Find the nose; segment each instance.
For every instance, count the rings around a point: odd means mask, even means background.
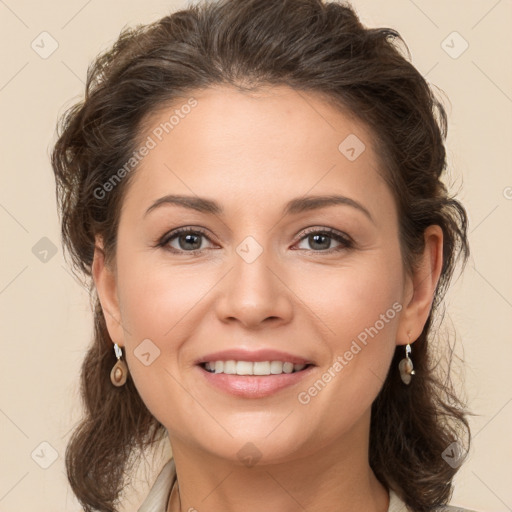
[[[221,287],[216,302],[216,312],[219,319],[225,323],[239,323],[247,329],[260,329],[271,324],[275,326],[282,325],[289,323],[293,315],[293,292],[287,287],[285,272],[272,256],[270,250],[265,250],[253,261],[247,260],[234,250],[231,270],[221,282]]]

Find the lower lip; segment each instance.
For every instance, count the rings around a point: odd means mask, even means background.
[[[244,376],[219,373],[219,374],[209,372],[198,366],[199,370],[210,384],[219,389],[232,395],[247,398],[260,398],[272,395],[283,389],[298,383],[312,371],[314,367],[310,366],[301,371],[288,374],[271,375],[265,376]]]

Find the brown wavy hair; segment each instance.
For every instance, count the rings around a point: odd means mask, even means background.
[[[443,266],[430,314],[420,337],[414,342],[413,359],[416,373],[409,387],[402,384],[396,367],[404,354],[403,347],[397,347],[387,379],[372,406],[369,460],[374,473],[387,488],[393,488],[414,511],[425,512],[448,501],[452,492],[452,480],[458,468],[446,463],[441,454],[454,440],[469,449],[470,435],[465,405],[454,390],[449,371],[454,351],[446,335],[438,345],[448,353],[448,365],[441,366],[432,323],[442,314],[442,299],[459,259],[464,267],[469,254],[466,211],[441,180],[446,164],[444,143],[448,121],[444,107],[402,49],[408,49],[397,31],[389,28],[364,28],[351,5],[317,0],[224,0],[195,4],[152,23],[123,29],[113,47],[96,58],[88,70],[85,99],[67,110],[59,120],[57,141],[50,155],[57,185],[57,199],[62,225],[62,239],[74,272],[86,278],[93,296],[94,336],[81,370],[81,393],[85,408],[84,417],[72,435],[66,450],[66,469],[71,488],[86,511],[115,511],[138,455],[145,454],[166,436],[165,428],[148,412],[130,376],[125,387],[115,388],[108,375],[116,360],[103,313],[90,276],[96,235],[102,236],[106,259],[115,263],[116,235],[123,196],[133,171],[103,197],[95,192],[127,161],[138,146],[145,120],[158,109],[200,89],[216,85],[229,85],[248,92],[269,85],[287,85],[295,90],[314,93],[365,123],[373,135],[382,170],[398,205],[403,265],[410,272],[423,248],[423,233],[430,224],[440,225],[444,233]]]

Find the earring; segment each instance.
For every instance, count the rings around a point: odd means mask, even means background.
[[[409,342],[405,349],[406,353],[406,357],[401,360],[399,364],[399,368],[400,376],[403,382],[407,385],[409,385],[412,379],[411,375],[415,375],[415,373],[412,361],[409,356],[411,352],[411,348]]]
[[[127,366],[123,360],[121,360],[122,354],[122,349],[115,343],[114,348],[115,354],[117,358],[117,362],[112,369],[110,374],[110,378],[113,385],[117,387],[123,386],[126,382],[128,374],[128,370]]]

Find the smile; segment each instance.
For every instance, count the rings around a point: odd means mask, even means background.
[[[309,365],[303,364],[295,364],[291,362],[273,361],[244,361],[229,360],[225,361],[212,361],[204,363],[201,365],[207,372],[218,374],[256,376],[261,376],[289,374],[304,370]]]
[[[217,390],[235,397],[249,399],[255,399],[268,397],[284,389],[299,385],[315,368],[314,364],[295,363],[279,361],[241,361],[231,360],[221,361],[217,360],[198,364],[196,367],[207,384]]]

